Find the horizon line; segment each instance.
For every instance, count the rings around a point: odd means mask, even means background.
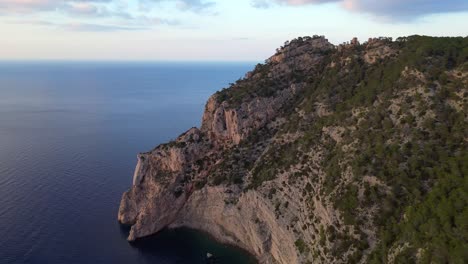
[[[39,63],[43,62],[58,63],[85,63],[89,62],[96,63],[259,63],[264,61],[252,60],[182,60],[174,59],[176,60],[148,59],[87,59],[4,59],[0,58],[0,63]]]

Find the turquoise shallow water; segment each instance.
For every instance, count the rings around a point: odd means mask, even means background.
[[[209,95],[233,82],[253,67],[253,63],[107,63],[85,62],[74,63],[60,62],[0,62],[0,195],[0,263],[203,263],[207,251],[219,255],[221,263],[248,263],[251,259],[243,252],[234,248],[218,244],[207,236],[191,230],[167,230],[157,235],[134,244],[129,244],[125,239],[126,229],[118,224],[116,218],[121,195],[131,184],[137,153],[150,150],[157,145],[174,138],[192,126],[199,126],[205,102]]]

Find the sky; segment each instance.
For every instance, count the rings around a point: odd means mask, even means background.
[[[272,55],[285,41],[301,36],[324,35],[334,44],[339,44],[357,37],[361,40],[381,36],[396,37],[416,34],[436,36],[468,36],[468,0],[0,0],[0,60],[57,60],[188,61],[262,61]]]

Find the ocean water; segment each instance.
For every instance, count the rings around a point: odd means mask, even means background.
[[[0,62],[0,263],[205,263],[206,252],[210,252],[219,257],[219,263],[248,263],[253,260],[241,250],[217,243],[207,236],[192,230],[167,230],[131,245],[125,240],[128,230],[117,223],[117,213],[122,193],[130,187],[137,153],[150,150],[157,145],[174,138],[189,128],[200,125],[204,105],[209,95],[235,81],[253,67],[254,63],[123,63],[69,62]]]

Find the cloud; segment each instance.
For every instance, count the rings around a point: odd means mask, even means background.
[[[252,0],[251,5],[258,8],[267,8],[273,5],[301,6],[328,3],[339,3],[341,7],[350,11],[370,14],[378,18],[390,21],[406,21],[413,20],[419,17],[430,14],[455,12],[464,11],[468,11],[468,0]]]
[[[397,19],[411,20],[417,17],[437,13],[445,13],[463,11],[468,11],[468,1],[464,0],[382,0],[378,1],[364,0],[343,0],[343,6],[349,10],[359,12],[364,12],[368,13],[391,20]]]
[[[69,14],[74,15],[97,16],[102,12],[106,12],[105,9],[101,9],[97,6],[87,2],[79,2],[77,3],[72,3],[65,6],[64,8]]]
[[[59,0],[0,0],[0,9],[5,13],[30,13],[48,11],[54,11],[62,9],[68,6],[80,6],[80,4],[83,8],[86,4],[90,8],[92,3],[109,3],[113,0],[71,0],[67,1]]]
[[[239,37],[235,38],[232,38],[232,40],[237,41],[243,41],[252,40],[250,38],[246,37]]]
[[[65,24],[58,24],[54,25],[56,26],[63,29],[74,31],[87,31],[100,32],[119,31],[140,30],[145,30],[148,28],[146,27],[133,27],[114,25],[104,25],[100,24],[84,23],[69,23]]]
[[[163,18],[156,15],[150,10],[135,10],[134,5],[130,5],[134,0],[0,0],[0,16],[8,17],[12,16],[16,20],[19,15],[23,15],[24,24],[28,24],[61,28],[77,31],[107,31],[145,29],[150,29],[155,26],[162,25],[176,26],[181,24],[179,20]],[[153,6],[162,1],[173,2],[175,8],[182,10],[189,10],[200,11],[213,5],[212,3],[199,0],[179,0],[175,1],[163,0],[137,0]],[[62,17],[59,24],[50,14],[59,15]]]
[[[157,3],[174,3],[176,8],[182,11],[192,11],[196,13],[204,12],[209,10],[216,5],[216,3],[211,1],[199,0],[139,0],[139,4],[141,9],[148,9],[153,7],[152,4]]]
[[[259,8],[264,9],[269,8],[273,5],[272,4],[270,1],[266,0],[254,0],[251,2],[251,6],[256,7],[254,8]]]
[[[15,24],[25,24],[39,26],[45,26],[70,31],[77,31],[100,32],[125,31],[129,31],[146,30],[150,28],[151,23],[137,23],[125,25],[125,26],[113,24],[105,24],[89,23],[81,22],[59,23],[52,22],[45,20],[11,20],[6,23]],[[165,21],[155,18],[150,22],[153,24],[162,24],[166,23]],[[146,18],[146,20],[150,20],[150,18]]]
[[[301,6],[311,4],[318,4],[332,2],[338,2],[342,0],[252,0],[251,3],[252,6],[258,8],[267,8],[271,7],[276,4],[282,5],[295,6]]]
[[[207,2],[199,0],[179,0],[177,4],[178,8],[182,10],[189,10],[193,11],[198,12],[211,8],[215,5],[215,2]]]
[[[137,16],[128,21],[124,25],[120,24],[110,23],[98,23],[76,22],[65,22],[63,23],[53,22],[46,20],[32,19],[12,20],[8,20],[7,23],[14,24],[25,24],[37,26],[45,26],[71,31],[86,31],[101,32],[124,31],[146,30],[150,29],[154,26],[161,25],[178,25],[181,23],[177,20],[173,20],[163,19],[158,17],[146,16]]]
[[[106,7],[118,1],[108,0],[70,0],[66,1],[60,0],[0,0],[0,15],[18,14],[22,13],[26,15],[37,14],[51,12],[55,12],[67,14],[71,16],[78,16],[82,15],[91,16],[103,16],[107,15],[110,16],[115,15],[108,11],[110,10]]]

